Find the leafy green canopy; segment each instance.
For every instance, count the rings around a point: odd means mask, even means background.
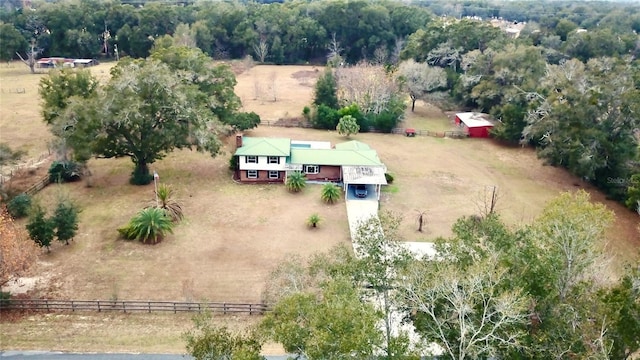
[[[353,134],[357,134],[359,132],[360,128],[356,120],[353,116],[349,115],[344,115],[346,116],[341,117],[336,128],[339,134],[348,137]]]
[[[93,155],[106,158],[129,157],[135,164],[132,180],[134,184],[148,184],[152,179],[148,166],[175,149],[195,147],[199,151],[208,151],[213,157],[220,151],[220,142],[216,136],[221,122],[233,121],[240,101],[233,91],[236,82],[233,74],[226,65],[211,65],[209,60],[198,49],[172,48],[162,49],[149,60],[122,61],[112,69],[110,81],[93,96],[80,96],[70,92],[66,73],[57,74],[41,83],[41,94],[45,100],[44,113],[50,115],[52,127],[63,131],[54,131],[54,134],[64,139],[73,150],[76,158],[84,161]],[[75,77],[78,81],[85,78]]]

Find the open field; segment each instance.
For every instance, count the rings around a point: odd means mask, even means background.
[[[229,156],[233,151],[233,139],[229,138],[223,155],[213,159],[208,155],[190,151],[178,151],[151,166],[160,173],[160,181],[172,185],[184,206],[186,218],[165,241],[153,247],[119,240],[115,229],[125,224],[135,212],[153,201],[153,185],[142,187],[129,186],[127,180],[133,166],[128,159],[92,160],[89,164],[93,174],[88,188],[84,182],[49,186],[36,197],[45,204],[52,204],[58,196],[69,196],[82,206],[80,233],[70,246],[55,244],[50,254],[43,253],[31,276],[39,281],[31,295],[83,299],[110,299],[199,300],[239,302],[256,302],[261,300],[262,284],[273,267],[291,254],[306,256],[350,240],[344,203],[325,205],[320,200],[320,187],[311,185],[301,194],[290,194],[280,185],[240,185],[233,182],[227,169]],[[498,186],[500,193],[498,210],[509,224],[528,223],[539,213],[547,201],[562,191],[584,188],[617,213],[617,220],[609,232],[610,250],[617,266],[637,257],[640,241],[634,229],[638,217],[562,170],[542,165],[531,149],[502,147],[488,140],[476,139],[461,140],[381,134],[358,134],[353,138],[367,143],[375,149],[397,180],[384,191],[381,207],[401,214],[405,218],[401,232],[407,240],[426,240],[451,234],[451,226],[459,216],[476,214],[479,194],[488,186]],[[32,315],[20,322],[0,323],[0,332],[15,334],[1,340],[0,349],[25,348],[53,348],[57,349],[95,351],[181,352],[183,345],[178,335],[190,326],[188,318],[177,317],[171,326],[172,315],[81,315]],[[297,116],[311,100],[314,68],[299,66],[258,66],[238,76],[237,94],[243,99],[245,111],[256,111],[265,121]],[[31,155],[38,152],[49,136],[39,117],[37,89],[20,98],[7,107],[2,93],[2,118],[0,136],[18,136],[22,127],[32,135],[7,139],[11,146],[29,149]],[[266,136],[337,142],[345,140],[334,131],[262,126],[247,132],[246,136]],[[451,128],[450,120],[437,109],[418,102],[415,114],[408,114],[405,126],[440,131]],[[266,84],[275,79],[277,100],[255,97],[256,81]],[[99,330],[101,342],[87,337],[81,329],[96,326],[101,322],[125,324]],[[426,211],[428,221],[425,233],[417,233],[415,220],[418,211]],[[309,231],[304,221],[315,211],[324,219],[319,228]],[[22,107],[30,110],[17,118],[6,115]],[[11,76],[19,70],[30,80],[40,76],[28,74],[16,64]],[[6,72],[0,71],[2,87],[6,86]],[[162,335],[155,338],[151,329],[157,326]]]
[[[45,123],[41,120],[38,89],[40,79],[47,74],[46,72],[30,74],[28,67],[17,60],[8,64],[4,62],[0,67],[0,121],[0,142],[6,143],[13,149],[20,149],[28,152],[29,157],[35,157],[48,150],[47,144],[51,137]],[[89,69],[100,80],[108,79],[110,69],[114,63],[104,63]],[[18,90],[24,90],[24,92],[15,92]]]

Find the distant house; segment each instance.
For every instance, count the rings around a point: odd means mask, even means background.
[[[85,67],[97,65],[99,61],[92,59],[78,59],[59,57],[49,57],[47,58],[42,58],[37,61],[37,66],[40,68],[54,68],[61,67],[66,68],[81,67]]]
[[[488,119],[489,115],[488,114],[473,112],[465,112],[463,113],[457,113],[455,117],[455,122],[457,126],[462,127],[469,137],[475,137],[484,138],[489,137],[489,132],[494,126],[493,122]]]
[[[358,141],[350,141],[333,146],[328,142],[291,140],[287,138],[256,138],[237,135],[236,140],[237,149],[235,153],[238,166],[235,178],[244,183],[285,182],[288,173],[292,171],[300,171],[305,174],[308,181],[331,182],[342,183],[345,193],[352,185],[364,185],[371,186],[379,198],[380,186],[387,184],[385,176],[386,168],[379,158],[375,150],[371,149],[368,145]]]

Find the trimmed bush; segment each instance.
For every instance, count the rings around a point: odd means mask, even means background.
[[[10,215],[15,219],[20,218],[27,216],[31,207],[32,200],[30,196],[24,193],[22,193],[13,198],[7,205],[7,209]]]
[[[239,169],[238,158],[238,156],[234,155],[232,155],[229,161],[229,170],[234,171],[234,172]]]
[[[54,161],[51,165],[48,171],[49,175],[50,182],[55,183],[70,182],[77,181],[81,179],[81,170],[80,165],[74,162],[70,161]]]
[[[385,173],[384,175],[386,180],[388,184],[392,184],[394,180],[394,176],[389,173]]]

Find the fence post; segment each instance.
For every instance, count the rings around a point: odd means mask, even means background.
[[[174,314],[177,313],[176,305],[175,301],[173,304]]]
[[[150,303],[152,302],[148,301],[148,313],[151,313],[151,304]]]
[[[49,306],[48,299],[45,299],[46,309],[47,307],[47,312],[50,312]]]
[[[97,301],[98,312],[101,312],[100,300]]]
[[[126,302],[124,301],[122,301],[123,308],[123,312],[126,313]]]
[[[226,316],[227,311],[227,307],[226,303],[227,302],[223,303],[223,314],[225,314]]]

